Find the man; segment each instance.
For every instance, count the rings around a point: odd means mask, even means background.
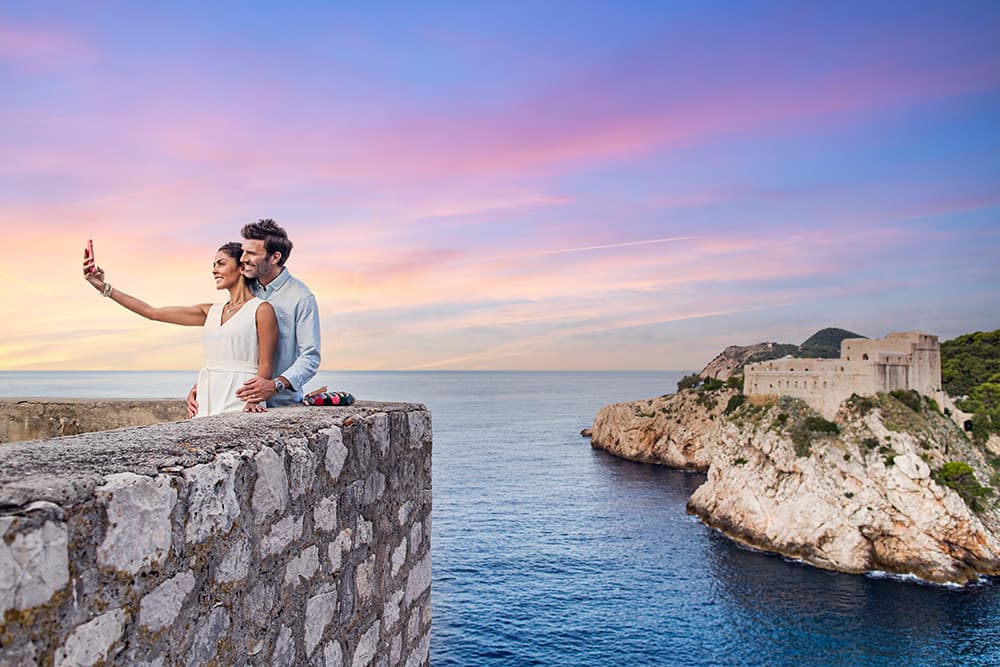
[[[303,387],[318,371],[320,363],[320,329],[318,307],[315,297],[305,284],[292,276],[285,266],[293,245],[285,230],[270,219],[263,219],[258,222],[245,225],[242,230],[243,244],[243,272],[247,279],[256,279],[256,285],[252,287],[254,295],[269,302],[274,309],[278,320],[278,345],[273,368],[280,370],[276,378],[255,377],[245,383],[235,394],[243,401],[265,401],[269,408],[299,403],[303,398]],[[190,417],[197,414],[196,386],[188,395],[187,406]]]

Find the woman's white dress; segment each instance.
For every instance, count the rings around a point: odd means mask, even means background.
[[[197,385],[198,417],[242,411],[246,403],[236,398],[236,391],[244,382],[257,374],[259,350],[256,322],[256,310],[262,303],[261,299],[255,297],[247,301],[225,324],[221,323],[223,304],[213,304],[208,313],[204,328],[203,339],[205,366],[200,370]]]

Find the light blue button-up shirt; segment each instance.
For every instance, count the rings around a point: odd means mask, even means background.
[[[302,402],[304,385],[315,376],[320,366],[321,356],[320,321],[316,299],[308,287],[301,281],[292,277],[287,269],[283,269],[280,274],[265,287],[259,285],[253,290],[255,295],[270,303],[275,310],[278,324],[278,343],[274,362],[275,378],[280,375],[286,377],[292,387],[266,401],[268,407],[277,407]]]

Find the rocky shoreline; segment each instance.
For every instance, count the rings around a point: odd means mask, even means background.
[[[902,400],[888,395],[846,400],[833,421],[824,420],[799,399],[743,396],[737,389],[701,387],[642,401],[609,405],[601,409],[594,422],[591,446],[630,460],[707,472],[707,479],[688,500],[688,511],[732,539],[759,550],[775,553],[827,569],[853,573],[880,571],[940,583],[969,584],[984,575],[1000,575],[1000,511],[997,500],[1000,483],[1000,443],[977,444],[970,439],[928,399]]]

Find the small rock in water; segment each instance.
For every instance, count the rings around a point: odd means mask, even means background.
[[[583,437],[592,437],[592,429],[590,428],[585,428],[581,430],[580,435]]]

